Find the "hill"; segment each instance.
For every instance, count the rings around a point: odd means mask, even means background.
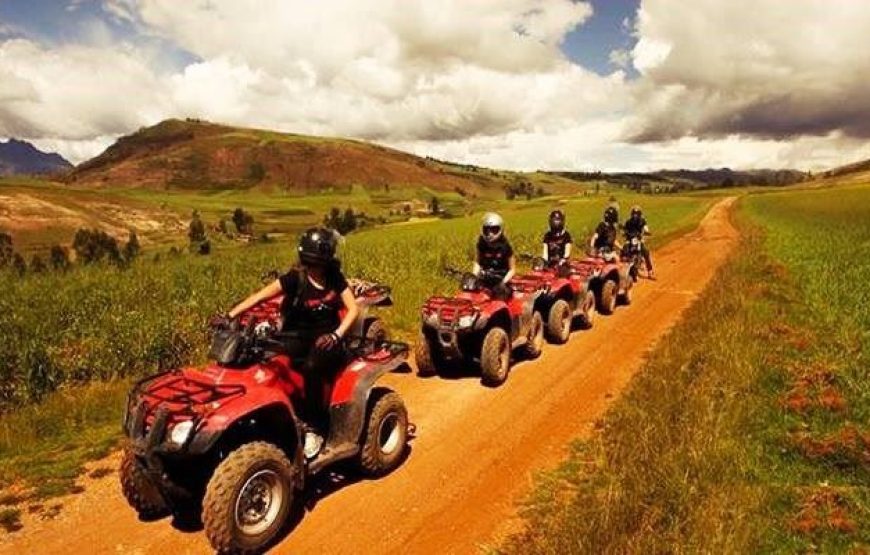
[[[558,176],[582,182],[587,181],[604,181],[611,184],[637,190],[677,191],[719,187],[728,187],[754,185],[767,186],[784,186],[804,181],[810,177],[808,173],[795,170],[775,170],[765,169],[741,171],[728,168],[710,168],[701,170],[660,170],[652,172],[615,172],[611,173],[595,172],[574,172],[564,171],[552,173]]]
[[[59,154],[43,152],[30,143],[12,138],[7,142],[0,142],[0,176],[27,174],[47,174],[64,172],[74,167]]]
[[[253,188],[303,193],[330,191],[347,192],[355,186],[378,190],[407,186],[477,196],[484,189],[497,187],[500,192],[503,181],[494,171],[468,166],[453,165],[361,141],[280,133],[264,130],[233,127],[194,120],[171,119],[120,138],[99,156],[81,164],[65,177],[64,181],[78,185],[159,189],[248,189]]]
[[[821,174],[822,177],[837,177],[857,173],[870,172],[870,160],[864,160],[858,162],[852,163],[834,168],[830,170],[826,171]]]

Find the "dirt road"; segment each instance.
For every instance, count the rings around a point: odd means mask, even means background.
[[[394,474],[380,480],[351,483],[322,479],[321,490],[294,530],[274,549],[274,553],[474,553],[515,526],[515,502],[529,489],[533,471],[559,462],[569,439],[586,433],[641,365],[646,352],[677,321],[681,313],[703,289],[738,241],[728,216],[733,199],[727,199],[714,206],[696,230],[655,252],[659,281],[641,280],[631,307],[621,307],[610,317],[598,317],[593,330],[576,332],[566,346],[548,346],[539,360],[517,364],[506,384],[496,389],[483,388],[476,377],[419,379],[413,374],[389,375],[389,382],[403,394],[418,431],[407,460]],[[201,531],[179,531],[168,520],[140,523],[122,498],[114,475],[85,483],[86,491],[65,501],[63,512],[55,520],[27,522],[23,531],[0,538],[0,553],[209,553],[209,546]]]

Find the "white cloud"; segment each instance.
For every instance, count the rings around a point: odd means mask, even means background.
[[[47,47],[26,39],[0,41],[0,132],[54,146],[78,162],[113,137],[166,117],[189,117],[296,132],[364,138],[443,158],[510,168],[617,169],[723,166],[739,167],[831,165],[868,152],[861,138],[870,136],[870,85],[865,84],[870,61],[860,46],[870,25],[870,3],[797,0],[786,6],[777,0],[701,0],[676,7],[663,0],[643,0],[638,15],[621,23],[639,39],[632,51],[614,50],[609,59],[620,68],[631,62],[641,77],[628,82],[622,70],[604,78],[568,61],[559,48],[567,33],[591,17],[590,4],[568,0],[323,0],[213,0],[198,2],[167,0],[101,0],[106,16],[139,33],[122,44],[99,24],[87,30],[88,44]],[[166,44],[191,54],[182,67],[166,62]]]
[[[832,2],[825,0],[797,0],[793,2],[746,0],[698,0],[675,7],[667,0],[644,0],[636,20],[638,41],[632,53],[634,65],[643,76],[637,87],[638,118],[630,131],[636,140],[651,141],[689,136],[712,138],[738,134],[763,138],[788,139],[804,135],[824,136],[833,131],[866,139],[870,137],[870,82],[865,77],[870,71],[870,60],[865,45],[870,24],[870,2]]]
[[[120,48],[113,50],[73,45],[48,49],[27,39],[14,39],[0,43],[0,80],[3,84],[0,94],[0,134],[30,139],[92,140],[98,136],[127,133],[144,124],[159,120],[168,111],[165,99],[161,93],[162,85],[145,63],[139,61],[136,52]]]

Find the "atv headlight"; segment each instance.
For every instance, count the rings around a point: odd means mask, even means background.
[[[183,421],[175,425],[171,428],[169,436],[170,442],[179,445],[183,445],[189,437],[193,428],[193,421],[187,420],[188,421]]]
[[[476,319],[476,314],[466,315],[460,317],[458,321],[458,327],[463,328],[468,328],[473,327]]]

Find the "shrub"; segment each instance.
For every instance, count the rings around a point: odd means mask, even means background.
[[[73,244],[73,248],[76,253],[77,260],[86,265],[108,260],[110,263],[117,264],[122,261],[121,254],[115,239],[103,231],[95,229],[86,229],[82,228],[77,231],[74,237]]]
[[[58,271],[65,271],[69,268],[70,264],[68,252],[66,248],[59,245],[55,245],[51,247],[49,257],[50,264],[53,270]]]

